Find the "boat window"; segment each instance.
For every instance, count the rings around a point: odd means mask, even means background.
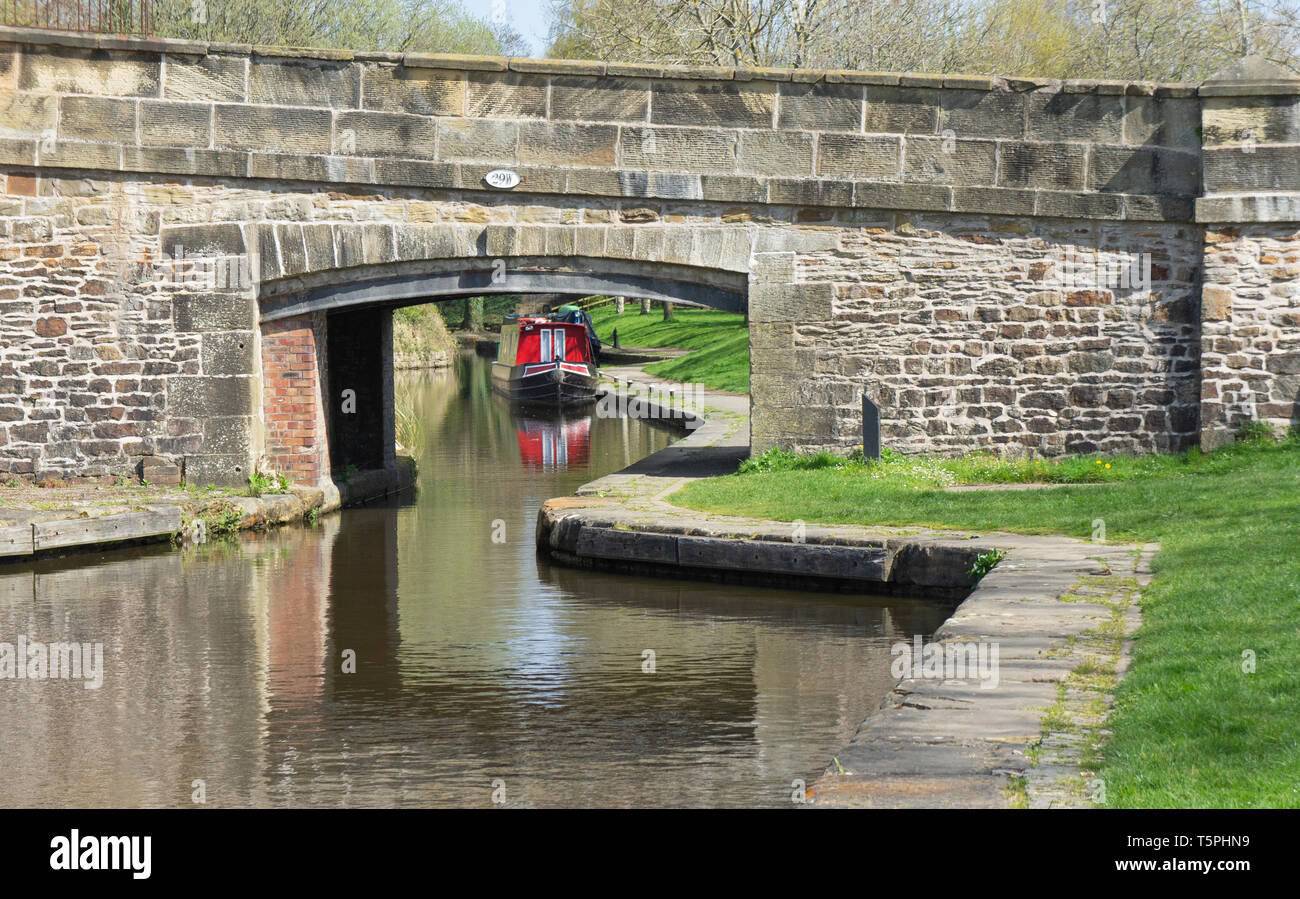
[[[539,336],[540,342],[540,362],[551,362],[551,329],[542,329]]]
[[[565,328],[556,328],[554,334],[555,358],[560,361],[564,361],[566,357],[565,354]]]

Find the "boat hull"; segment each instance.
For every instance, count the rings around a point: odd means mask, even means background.
[[[567,363],[563,366],[555,363],[530,363],[511,366],[496,361],[492,367],[492,385],[494,390],[521,405],[567,408],[595,402],[598,379],[594,367],[581,363]]]

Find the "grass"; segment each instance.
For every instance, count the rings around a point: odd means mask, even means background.
[[[1064,534],[1084,538],[1097,534],[1099,522],[1109,542],[1160,541],[1153,580],[1140,599],[1144,617],[1130,671],[1118,690],[1102,775],[1109,807],[1300,807],[1300,621],[1300,439],[1277,442],[1254,437],[1208,455],[1197,451],[1167,456],[1072,459],[1055,462],[1001,461],[982,455],[953,460],[889,458],[878,464],[822,456],[798,457],[777,453],[753,460],[744,473],[694,482],[673,496],[673,503],[697,509],[789,520]],[[934,488],[958,484],[1036,482],[1062,484],[1053,490],[948,492]]]
[[[291,485],[289,478],[283,474],[266,474],[256,471],[248,477],[248,494],[253,497],[259,497],[266,494],[283,494],[288,492]]]
[[[409,359],[425,361],[438,354],[448,355],[455,352],[455,341],[449,334],[438,308],[434,303],[400,308],[393,312],[393,342],[395,355]]]
[[[743,315],[704,309],[675,308],[673,321],[664,321],[658,308],[642,316],[638,300],[629,299],[624,314],[618,315],[612,302],[587,309],[599,336],[606,346],[612,346],[613,329],[618,328],[620,346],[674,348],[692,350],[687,355],[645,366],[646,373],[673,380],[700,384],[714,389],[745,393],[749,390],[748,328]]]

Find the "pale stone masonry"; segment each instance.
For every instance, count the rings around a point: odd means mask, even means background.
[[[649,296],[750,310],[753,449],[857,445],[863,395],[880,404],[886,445],[904,451],[1045,453],[1170,449],[1218,442],[1251,417],[1285,426],[1297,419],[1300,80],[1248,65],[1204,86],[929,75],[666,67],[612,63],[309,51],[0,29],[0,473],[114,475],[143,463],[179,464],[194,483],[242,481],[252,467],[311,457],[299,474],[324,479],[332,458],[367,455],[352,445],[330,453],[339,380],[325,370],[331,351],[391,364],[383,347],[346,343],[384,333],[391,305],[451,295],[542,290]],[[351,328],[301,327],[312,345],[269,356],[266,335],[355,309],[375,310]],[[496,168],[519,174],[517,187],[492,190],[483,177]],[[373,401],[390,406],[391,378]]]

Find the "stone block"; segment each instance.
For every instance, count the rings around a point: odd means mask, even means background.
[[[334,267],[335,260],[333,242],[333,234],[331,226],[327,224],[303,224],[301,228],[303,242],[306,258],[305,271],[323,271]]]
[[[435,128],[433,120],[424,116],[384,112],[358,111],[337,114],[335,123],[333,152],[342,155],[389,157],[402,157],[414,159],[432,159],[435,154]]]
[[[826,283],[751,284],[749,300],[749,314],[752,321],[765,323],[776,322],[813,322],[830,321],[833,317],[834,284]]]
[[[519,161],[526,164],[599,167],[612,167],[615,163],[618,135],[618,126],[539,122],[524,122],[519,127]]]
[[[1233,302],[1233,291],[1227,287],[1216,285],[1205,285],[1202,289],[1202,317],[1204,321],[1227,321],[1231,319]]]
[[[895,133],[933,135],[936,131],[939,115],[939,91],[925,88],[909,88],[880,85],[866,85],[865,92],[864,130],[868,133]]]
[[[866,208],[929,211],[944,211],[952,208],[952,187],[917,183],[897,184],[859,181],[854,184],[853,206]]]
[[[172,376],[167,382],[167,411],[169,416],[200,419],[210,417],[256,414],[261,395],[255,395],[256,379],[249,377]]]
[[[774,179],[769,184],[769,202],[777,204],[824,206],[847,206],[852,205],[853,183],[848,181],[838,181],[803,179]]]
[[[550,114],[552,119],[637,123],[645,121],[649,103],[650,83],[647,79],[608,77],[597,78],[566,76],[554,76],[551,80]]]
[[[817,174],[855,176],[861,178],[895,178],[899,174],[901,151],[900,139],[898,137],[825,133],[818,136],[817,159]]]
[[[996,179],[996,142],[981,140],[958,140],[947,138],[907,137],[903,175],[906,180],[966,185],[992,185]]]
[[[125,147],[122,151],[122,171],[151,172],[168,174],[201,175],[215,177],[243,177],[249,174],[249,157],[247,152],[185,148]]]
[[[201,349],[201,362],[203,374],[208,376],[251,375],[258,374],[259,368],[256,333],[251,331],[211,332],[203,334]]]
[[[200,446],[203,454],[230,455],[242,458],[251,453],[258,420],[252,416],[216,416],[203,419]],[[195,481],[191,478],[189,483],[207,483]]]
[[[856,132],[860,130],[863,111],[863,89],[860,85],[837,83],[818,82],[810,84],[790,83],[780,85],[780,104],[778,118],[778,128],[814,131],[839,131]]]
[[[1300,191],[1300,153],[1292,146],[1280,146],[1260,145],[1248,154],[1241,148],[1206,149],[1203,154],[1204,186],[1206,192],[1282,191]]]
[[[306,58],[264,60],[255,58],[250,64],[248,72],[248,99],[250,103],[286,106],[308,106],[344,109],[358,109],[360,104],[360,67],[356,64]]]
[[[443,160],[488,160],[505,163],[517,162],[518,126],[515,122],[499,121],[482,121],[471,119],[451,119],[438,121],[438,159]]]
[[[740,131],[737,153],[737,167],[739,171],[760,175],[791,176],[810,176],[813,171],[813,137],[805,132]]]
[[[1002,143],[997,186],[1023,188],[1064,189],[1080,190],[1084,185],[1085,147],[1080,144],[1007,142]]]
[[[1102,143],[1120,143],[1123,139],[1123,97],[1099,93],[1034,92],[1027,95],[1026,137],[1030,140],[1057,141],[1080,141]]]
[[[465,116],[498,119],[545,118],[547,105],[547,80],[545,76],[515,73],[469,72],[465,108]]]
[[[1199,151],[1201,144],[1199,133],[1202,115],[1200,101],[1188,98],[1170,98],[1131,96],[1126,98],[1123,122],[1124,141],[1129,144],[1144,145],[1154,145]]]
[[[282,275],[298,275],[307,271],[306,250],[303,239],[302,226],[296,223],[275,225],[276,241],[279,251]]]
[[[369,183],[375,180],[375,161],[367,158],[337,156],[255,152],[248,155],[248,177],[257,179],[318,181],[322,182]]]
[[[174,296],[172,300],[174,328],[180,333],[249,329],[256,327],[258,316],[257,304],[255,298],[232,293],[182,293]]]
[[[1038,216],[1070,218],[1120,219],[1123,215],[1123,205],[1122,198],[1116,194],[1082,193],[1063,191],[1044,191],[1038,193],[1035,211]]]
[[[736,164],[736,134],[730,131],[660,127],[629,126],[622,128],[619,147],[620,167],[653,171],[727,172],[733,172]]]
[[[1025,133],[1026,95],[1020,92],[1001,90],[966,90],[946,89],[940,93],[940,114],[938,128],[940,136],[962,139],[979,137],[1023,139]]]
[[[233,223],[167,226],[160,230],[160,243],[164,252],[175,258],[190,256],[242,256],[246,251],[246,244],[240,225]]]
[[[677,539],[677,564],[684,567],[721,569],[735,571],[750,571],[879,583],[886,579],[890,553],[882,548],[798,544],[766,540],[733,540],[709,537],[682,536]]]
[[[1205,147],[1241,144],[1250,141],[1257,143],[1300,143],[1300,95],[1284,96],[1220,97],[1207,97],[1202,100],[1201,122]]]
[[[17,82],[19,90],[40,93],[77,94],[113,97],[157,97],[159,93],[160,63],[156,58],[141,58],[135,55],[104,51],[91,51],[75,48],[42,47],[40,52],[22,54]]]
[[[262,106],[217,104],[215,112],[214,142],[218,148],[269,149],[280,153],[315,154],[327,154],[331,152],[331,114],[329,110]]]
[[[210,144],[212,108],[209,104],[146,100],[140,103],[139,113],[140,143],[146,146],[168,146],[190,148],[207,148]]]
[[[960,186],[953,189],[952,208],[954,212],[970,212],[1022,216],[1032,215],[1035,211],[1036,191],[991,187],[972,187]]]
[[[460,116],[464,114],[466,89],[466,79],[464,74],[443,70],[382,65],[367,65],[363,75],[363,99],[366,109],[432,116]]]
[[[767,197],[766,183],[757,178],[742,176],[716,175],[705,174],[700,176],[701,190],[701,198],[710,201],[754,203],[765,202]]]
[[[672,535],[639,533],[614,529],[585,526],[580,531],[577,538],[576,554],[581,557],[657,563],[673,565],[677,564],[677,538]]]
[[[185,457],[185,476],[188,484],[212,484],[220,486],[245,486],[253,463],[250,452],[245,453],[223,454],[196,454]]]
[[[0,132],[10,138],[31,137],[42,137],[50,133],[54,133],[58,111],[58,98],[50,95],[25,94],[6,91],[0,95]]]
[[[456,186],[456,166],[450,163],[414,160],[377,159],[375,163],[375,181],[384,184],[410,185],[433,188],[450,188]]]
[[[1154,193],[1181,196],[1192,196],[1199,192],[1200,176],[1200,154],[1144,147],[1140,148],[1098,145],[1092,148],[1088,166],[1088,187],[1092,190],[1126,193]]]
[[[134,143],[136,122],[135,113],[136,104],[134,100],[110,99],[95,97],[70,96],[61,98],[58,134],[59,139],[102,141],[116,143]]]
[[[166,57],[166,66],[162,96],[168,99],[225,102],[244,102],[247,98],[245,93],[247,58],[238,56],[220,56],[211,55],[200,57]]]
[[[43,166],[70,168],[117,170],[120,166],[122,154],[121,147],[116,144],[82,143],[70,141],[58,141],[48,147],[38,143],[38,163]]]
[[[696,80],[662,80],[652,84],[651,120],[652,124],[706,126],[720,128],[734,127],[755,128],[772,128],[777,92],[776,84],[769,82],[739,82]]]

